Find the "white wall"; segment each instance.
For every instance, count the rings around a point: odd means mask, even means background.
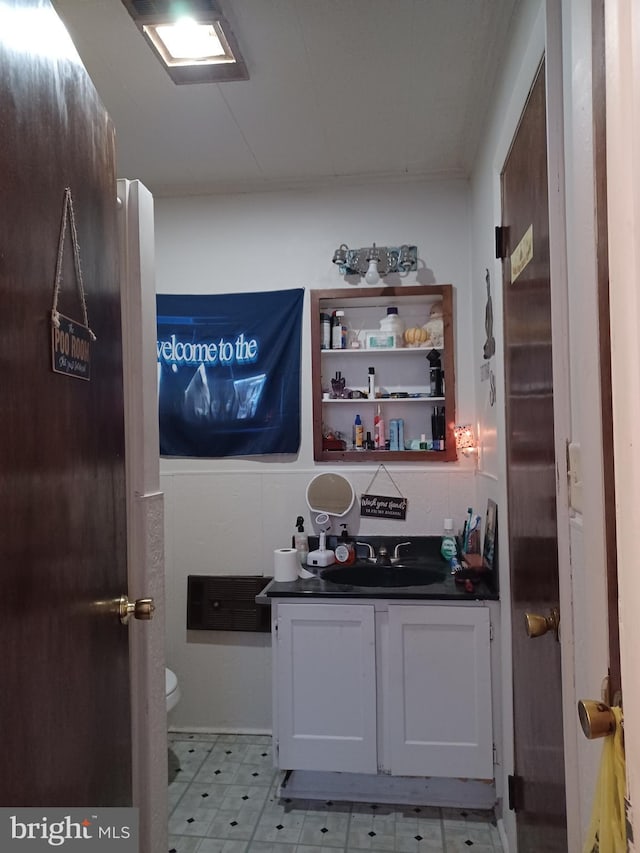
[[[207,293],[346,286],[331,260],[335,247],[346,241],[350,246],[416,244],[423,264],[405,283],[452,283],[455,288],[456,379],[458,421],[474,420],[474,378],[470,367],[471,303],[468,185],[460,180],[402,183],[156,200],[157,290],[162,293]],[[315,472],[333,467],[313,463],[311,425],[309,303],[306,295],[303,324],[302,369],[302,444],[297,456],[210,460],[162,459],[162,488],[166,495],[167,660],[179,677],[183,698],[170,719],[176,727],[242,730],[269,730],[271,725],[270,686],[270,635],[257,634],[185,631],[187,574],[271,574],[274,548],[289,546],[296,516],[301,513],[311,526],[304,498],[306,486]],[[346,518],[351,533],[440,534],[444,516],[451,516],[462,526],[466,507],[474,503],[474,460],[464,459],[458,463],[396,464],[388,466],[408,501],[407,522],[360,519],[356,509]],[[352,482],[357,494],[365,490],[377,466],[363,465],[339,468]]]

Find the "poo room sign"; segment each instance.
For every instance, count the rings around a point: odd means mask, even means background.
[[[89,326],[87,308],[81,269],[77,234],[71,189],[67,186],[64,192],[63,207],[58,245],[51,319],[52,366],[54,372],[90,381],[90,356],[91,342],[97,339]],[[58,301],[62,283],[62,268],[67,224],[70,231],[77,288],[82,310],[83,324],[58,313]]]
[[[54,372],[89,381],[90,377],[90,355],[91,333],[87,327],[58,313],[58,325],[52,324],[52,368]]]

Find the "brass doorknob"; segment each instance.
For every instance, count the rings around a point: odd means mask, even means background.
[[[144,620],[148,620],[152,619],[155,608],[154,600],[151,598],[142,598],[138,599],[134,602],[129,602],[127,595],[122,595],[119,600],[118,605],[120,623],[127,625],[132,614],[137,619]]]
[[[610,707],[605,703],[601,701],[589,700],[580,700],[578,703],[578,710],[580,723],[585,736],[589,739],[594,739],[607,736],[615,731],[616,725],[615,717]]]
[[[529,638],[535,638],[544,635],[549,631],[553,631],[558,641],[558,632],[560,620],[560,614],[558,608],[551,608],[549,616],[545,616],[528,613],[524,614],[526,632]]]

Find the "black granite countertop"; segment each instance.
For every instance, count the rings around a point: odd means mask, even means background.
[[[470,576],[473,582],[468,584],[457,582],[440,555],[441,538],[437,536],[413,536],[404,538],[396,536],[368,536],[357,539],[356,553],[358,563],[367,575],[370,567],[361,565],[367,554],[367,548],[364,543],[369,543],[378,555],[383,544],[390,554],[394,554],[397,545],[402,554],[428,568],[438,576],[433,583],[410,586],[396,586],[388,583],[383,586],[358,586],[352,583],[337,583],[322,576],[330,573],[338,567],[335,563],[325,569],[319,568],[316,576],[309,578],[299,578],[294,581],[270,581],[256,597],[257,604],[270,604],[272,598],[321,598],[332,600],[344,598],[399,599],[418,599],[432,601],[497,601],[499,597],[492,573],[467,572],[458,578]],[[328,547],[334,549],[341,540],[333,536],[327,538]],[[318,538],[309,536],[309,548],[317,548]],[[379,572],[379,566],[370,565],[371,573]],[[393,572],[395,567],[391,566],[386,571]]]
[[[271,581],[256,597],[256,601],[261,604],[270,604],[273,598],[290,598],[294,597],[307,598],[341,599],[348,598],[393,599],[449,600],[458,601],[489,600],[499,600],[499,595],[485,582],[474,583],[472,592],[466,591],[464,584],[457,583],[451,574],[446,574],[442,582],[435,582],[425,586],[391,587],[365,587],[336,583],[317,577],[286,582]]]
[[[440,554],[441,537],[432,536],[410,537],[368,536],[358,537],[355,550],[359,567],[366,575],[380,573],[380,566],[366,564],[367,548],[364,543],[370,543],[377,555],[383,545],[391,555],[398,545],[399,552],[407,561],[419,564],[436,575],[436,580],[427,584],[400,586],[386,583],[380,586],[362,586],[351,583],[341,583],[322,577],[325,573],[332,574],[341,568],[335,563],[325,569],[319,568],[316,576],[287,582],[271,580],[255,598],[258,604],[270,604],[272,598],[309,598],[342,599],[348,598],[441,600],[464,601],[499,600],[492,572],[481,573],[473,572],[466,573],[473,579],[472,584],[457,583]],[[327,547],[334,549],[341,539],[332,536],[327,538]],[[309,536],[309,548],[317,548],[318,538]],[[381,570],[394,573],[394,566]]]

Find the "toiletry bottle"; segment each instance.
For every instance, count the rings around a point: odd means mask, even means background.
[[[427,450],[428,446],[425,434],[421,434],[420,439],[420,445],[419,443],[420,450]]]
[[[399,450],[399,436],[398,419],[391,419],[389,423],[389,448],[391,451],[395,451]]]
[[[331,348],[331,318],[329,314],[325,313],[320,313],[320,320],[321,331],[320,340],[320,346],[322,350],[329,349]]]
[[[304,532],[304,520],[302,516],[298,516],[296,520],[296,532],[294,535],[294,540],[293,547],[295,547],[298,553],[298,557],[301,565],[306,565],[309,547],[308,546],[308,540],[307,536]]]
[[[443,381],[443,373],[440,353],[433,348],[426,357],[430,364],[429,373],[429,394],[433,397],[442,397],[444,392]]]
[[[366,438],[364,442],[364,446],[366,450],[375,450],[375,445],[374,441],[371,436],[371,432],[367,431]]]
[[[457,557],[457,544],[453,532],[453,519],[449,518],[444,518],[444,532],[441,544],[441,556],[449,563],[455,557]]]
[[[436,406],[431,417],[432,428],[433,450],[445,450],[445,408]]]
[[[378,403],[377,412],[374,418],[374,440],[376,449],[384,450],[386,438],[385,435],[385,425],[381,413],[380,405]]]
[[[350,541],[346,524],[341,524],[343,529],[338,540],[335,550],[335,556],[336,562],[346,565],[352,564],[355,560],[355,549],[352,542]]]
[[[382,331],[392,333],[396,336],[394,340],[394,346],[403,346],[404,322],[398,315],[398,311],[397,307],[388,307],[386,315],[380,322],[380,327]]]
[[[375,367],[368,367],[368,399],[375,399],[376,395],[375,390]]]
[[[354,426],[355,434],[355,448],[358,450],[364,450],[364,428],[359,414],[357,414],[355,418]]]
[[[338,309],[332,314],[331,339],[331,349],[346,349],[346,326],[344,323],[344,310]]]

